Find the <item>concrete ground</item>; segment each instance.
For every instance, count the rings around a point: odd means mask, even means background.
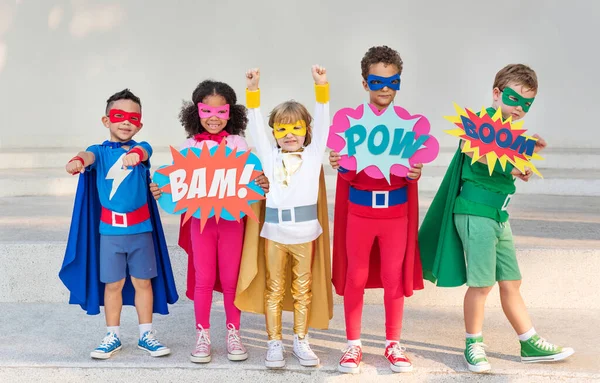
[[[473,381],[494,382],[519,381],[528,382],[551,381],[600,381],[600,360],[597,350],[600,334],[596,329],[600,326],[600,310],[577,310],[536,309],[531,312],[537,330],[552,342],[575,348],[576,353],[567,360],[550,364],[522,364],[519,359],[519,342],[500,309],[489,309],[486,314],[485,340],[493,370],[491,374],[477,375],[468,372],[462,358],[464,339],[461,309],[448,307],[406,307],[402,340],[415,367],[414,372],[399,375],[392,373],[382,355],[384,344],[384,311],[382,305],[367,305],[364,310],[362,339],[364,352],[361,374],[354,376],[339,374],[336,369],[345,340],[342,305],[337,305],[329,330],[311,330],[311,342],[322,363],[316,368],[303,368],[291,354],[292,315],[284,315],[284,326],[287,366],[284,370],[272,371],[265,369],[266,335],[264,329],[264,317],[253,314],[242,314],[242,336],[250,357],[246,362],[229,362],[225,350],[224,312],[221,304],[214,304],[212,316],[212,335],[213,361],[205,366],[190,363],[188,356],[195,342],[192,304],[185,299],[172,307],[171,316],[155,316],[154,323],[160,340],[171,348],[172,355],[154,359],[136,347],[138,333],[135,311],[130,307],[125,307],[121,327],[123,350],[107,361],[90,360],[89,353],[101,340],[104,330],[103,315],[88,316],[78,307],[65,304],[0,303],[2,344],[0,348],[0,382],[16,382],[47,381],[54,382],[99,382],[114,381],[175,382],[255,381],[268,382],[342,382],[395,381],[427,382]]]

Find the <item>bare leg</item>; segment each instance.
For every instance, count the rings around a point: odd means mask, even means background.
[[[517,280],[513,281],[499,281],[501,303],[504,312],[507,318],[518,335],[522,334],[530,330],[533,326],[520,292],[521,280]]]
[[[122,290],[126,279],[122,279],[122,280],[112,283],[105,284],[104,299],[106,322],[108,327],[120,326],[120,318],[122,307]]]
[[[132,283],[135,289],[135,305],[138,315],[139,324],[145,324],[152,323],[153,305],[153,294],[152,289],[151,280],[147,279],[138,279],[131,276]]]
[[[469,287],[464,298],[464,316],[466,333],[475,334],[481,332],[483,327],[484,313],[486,299],[493,286],[488,287]]]

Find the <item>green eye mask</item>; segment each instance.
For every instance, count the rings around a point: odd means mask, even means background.
[[[535,98],[526,98],[520,95],[514,90],[507,86],[502,92],[502,100],[505,105],[512,106],[521,106],[524,112],[528,112]]]

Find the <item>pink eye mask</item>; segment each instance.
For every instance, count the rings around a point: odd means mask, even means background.
[[[215,116],[221,119],[228,120],[230,112],[230,105],[226,104],[218,107],[212,107],[202,103],[197,103],[198,111],[200,118],[205,119],[210,117]]]

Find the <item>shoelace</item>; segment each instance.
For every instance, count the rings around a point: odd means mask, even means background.
[[[198,334],[198,338],[197,340],[195,352],[209,353],[208,352],[208,348],[211,343],[211,342],[205,330],[202,326],[198,326],[200,331]]]
[[[297,344],[298,348],[300,352],[309,354],[313,354],[313,352],[311,348],[307,338],[303,339],[302,340],[298,339]]]
[[[342,358],[342,363],[347,360],[352,360],[356,361],[358,358],[361,351],[359,346],[349,346],[344,350],[344,354]]]
[[[487,345],[481,342],[477,342],[469,345],[469,356],[474,360],[483,359],[487,359],[486,354],[484,348],[488,346]]]
[[[392,347],[388,349],[388,353],[394,357],[395,358],[405,358],[407,357],[403,354],[406,350],[407,349],[403,346],[399,346],[401,345],[397,343],[392,346]]]
[[[275,356],[280,357],[280,356],[283,352],[284,351],[283,346],[280,342],[272,342],[274,343],[269,343],[268,347],[267,358],[270,359],[274,359]]]
[[[553,351],[556,349],[556,345],[552,344],[543,338],[540,337],[535,343],[536,346],[541,348],[544,350],[549,351]]]
[[[108,333],[103,339],[101,343],[98,347],[100,349],[107,349],[111,347],[118,339],[115,333]]]
[[[156,339],[155,334],[156,334],[155,330],[150,330],[152,331],[147,332],[144,340],[150,347],[160,347],[163,345]]]
[[[230,350],[231,351],[244,351],[244,348],[241,342],[238,332],[233,324],[229,324],[227,325],[228,331],[227,343]]]

